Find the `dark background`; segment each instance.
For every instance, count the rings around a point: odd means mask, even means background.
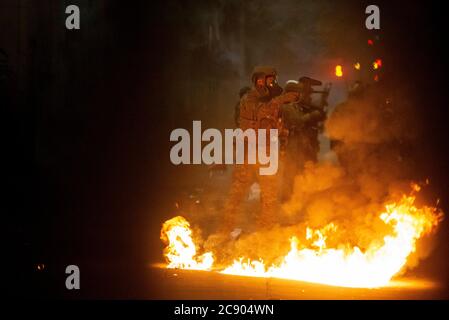
[[[357,55],[363,57],[367,38],[381,35],[380,53],[388,67],[385,76],[390,86],[399,86],[414,103],[414,111],[423,126],[414,154],[420,165],[420,176],[430,178],[434,195],[445,212],[449,212],[448,158],[447,49],[447,33],[444,14],[438,3],[377,2],[381,10],[381,31],[375,33],[364,29],[365,7],[371,3],[322,1],[216,1],[167,1],[161,4],[150,1],[23,1],[0,0],[0,46],[7,55],[7,76],[2,83],[1,102],[3,114],[3,152],[6,190],[3,214],[7,271],[4,275],[9,295],[32,297],[74,297],[64,288],[65,266],[76,263],[82,271],[82,297],[157,297],[157,286],[144,272],[149,263],[161,261],[160,223],[173,215],[172,197],[178,187],[190,184],[183,169],[173,167],[169,161],[169,133],[173,128],[191,126],[191,120],[200,119],[208,125],[221,128],[232,125],[233,108],[239,88],[245,83],[254,64],[274,64],[284,81],[301,73],[315,75],[324,80],[332,80],[332,68],[338,61],[349,61]],[[440,241],[433,253],[418,271],[446,282],[448,225],[446,220],[439,231]],[[65,6],[76,3],[81,8],[81,30],[65,30]],[[332,103],[344,99],[343,86],[336,83]],[[44,273],[36,269],[38,264],[45,264]]]

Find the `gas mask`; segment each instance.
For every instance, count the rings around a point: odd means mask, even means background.
[[[272,98],[280,95],[281,94],[282,94],[283,89],[279,85],[277,81],[276,77],[272,76],[267,76],[266,79],[266,86],[268,89]]]

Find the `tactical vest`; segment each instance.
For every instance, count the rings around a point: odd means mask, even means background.
[[[240,102],[240,112],[239,119],[240,129],[245,130],[250,128],[257,129],[257,113],[259,98],[255,89],[252,89],[250,92],[243,96]]]
[[[255,89],[253,89],[243,97],[240,102],[240,114],[239,118],[240,122],[240,127],[243,131],[249,128],[256,129],[263,128],[267,129],[272,128],[278,128],[278,119],[273,115],[270,112],[266,113],[261,112],[261,107],[263,103],[268,103],[270,100],[270,96],[262,94]]]

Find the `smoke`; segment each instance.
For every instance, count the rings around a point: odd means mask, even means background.
[[[417,126],[410,114],[411,110],[407,99],[397,100],[388,95],[387,91],[380,85],[365,88],[363,96],[352,96],[345,102],[337,106],[325,124],[326,134],[332,142],[338,161],[308,162],[302,171],[294,179],[294,185],[291,197],[279,208],[278,225],[269,230],[258,230],[253,227],[254,211],[259,209],[254,205],[241,214],[247,216],[240,222],[244,232],[236,241],[229,241],[225,235],[211,234],[204,244],[205,250],[212,250],[218,261],[225,264],[240,257],[252,259],[261,259],[268,264],[275,263],[290,251],[290,238],[295,235],[304,246],[310,246],[313,240],[306,237],[306,228],[318,230],[327,229],[329,235],[326,240],[327,248],[349,248],[358,247],[363,251],[374,245],[382,246],[385,235],[392,233],[391,226],[386,225],[380,218],[380,213],[385,212],[385,204],[398,201],[404,194],[411,193],[410,184],[416,178],[414,161],[410,150],[418,133]],[[432,241],[425,239],[408,263],[409,267],[416,266],[419,260],[428,255],[432,247]]]
[[[182,18],[183,28],[176,28],[176,33],[180,32],[177,55],[167,73],[189,75],[189,84],[179,83],[169,77],[176,94],[170,95],[168,106],[173,109],[173,122],[190,121],[195,117],[206,121],[213,127],[229,127],[239,86],[248,84],[249,74],[253,66],[260,64],[276,66],[280,75],[280,82],[306,75],[334,83],[330,98],[332,112],[325,125],[325,136],[332,141],[332,150],[320,158],[337,160],[317,163],[307,163],[294,179],[293,191],[289,199],[279,208],[278,225],[269,230],[258,230],[254,228],[255,213],[260,209],[257,201],[247,201],[241,213],[239,225],[244,231],[237,240],[231,241],[225,236],[214,233],[223,219],[222,205],[226,196],[227,182],[213,178],[204,188],[204,193],[186,195],[186,204],[181,212],[198,229],[194,231],[205,251],[212,251],[218,263],[226,264],[240,257],[255,259],[262,258],[268,265],[284,255],[290,250],[290,239],[294,234],[305,246],[311,244],[306,238],[306,227],[321,229],[332,223],[338,227],[326,241],[328,247],[344,245],[358,247],[362,250],[375,243],[381,244],[385,235],[392,231],[378,218],[388,202],[395,201],[410,191],[410,182],[425,179],[417,173],[415,141],[421,134],[419,123],[414,117],[416,107],[411,95],[391,80],[390,86],[383,82],[387,75],[375,84],[369,71],[366,75],[372,86],[365,87],[362,95],[353,95],[345,102],[333,108],[333,103],[339,100],[345,85],[333,79],[333,69],[336,61],[345,61],[349,66],[358,61],[369,68],[373,56],[379,54],[385,63],[382,70],[392,67],[386,51],[368,52],[366,43],[367,37],[360,25],[363,21],[364,7],[359,5],[342,4],[329,1],[249,1],[245,2],[220,2],[215,6],[199,6],[186,18],[180,4],[177,12]],[[429,250],[420,248],[412,264]],[[356,80],[345,69],[345,81]],[[176,183],[184,179],[179,179],[179,169],[175,174]],[[188,181],[196,180],[189,171]]]

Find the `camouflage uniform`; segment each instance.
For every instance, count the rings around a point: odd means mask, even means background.
[[[316,162],[319,149],[319,143],[318,136],[322,129],[323,123],[326,118],[326,114],[323,108],[313,106],[310,99],[310,95],[304,95],[303,92],[300,101],[291,103],[283,106],[281,112],[285,126],[290,130],[289,141],[289,146],[296,143],[298,149],[301,150],[300,162],[302,166],[307,161],[311,161]],[[301,90],[300,83],[297,89],[294,83],[292,85],[288,84],[285,89],[286,92],[298,90]]]
[[[272,226],[275,222],[278,199],[278,183],[277,174],[271,175],[259,175],[259,164],[246,164],[235,165],[232,178],[232,182],[228,198],[225,204],[225,216],[222,228],[225,232],[230,231],[236,224],[236,219],[242,203],[248,194],[250,186],[256,181],[259,183],[261,191],[261,210],[257,217],[257,225],[263,228]],[[296,94],[281,95],[274,97],[267,88],[254,87],[246,94],[242,98],[240,104],[239,123],[240,127],[243,131],[250,128],[255,129],[257,134],[257,129],[267,129],[267,135],[270,128],[275,128],[279,129],[279,112],[282,104],[295,100],[299,96]],[[267,140],[267,150],[269,146],[269,140]]]
[[[303,125],[302,129],[298,133],[298,142],[302,151],[302,159],[303,164],[308,161],[317,162],[318,158],[317,158],[319,151],[319,141],[318,136],[321,129],[321,125],[325,119],[325,115],[322,111],[313,109],[306,105],[299,103],[298,108],[301,115]]]
[[[246,87],[242,87],[239,92],[239,96],[240,100],[236,103],[234,110],[234,120],[236,127],[239,127],[240,123],[240,101],[244,95],[250,91],[251,89],[250,87],[244,86]]]
[[[282,195],[283,200],[289,199],[293,186],[293,177],[303,170],[304,166],[307,161],[318,162],[317,156],[319,152],[319,143],[318,136],[326,116],[324,110],[312,106],[310,100],[302,94],[300,101],[287,104],[282,106],[281,111],[283,122],[288,131],[288,143],[286,147],[283,165],[283,174]],[[301,91],[300,83],[288,83],[285,88],[285,92],[294,91]]]

